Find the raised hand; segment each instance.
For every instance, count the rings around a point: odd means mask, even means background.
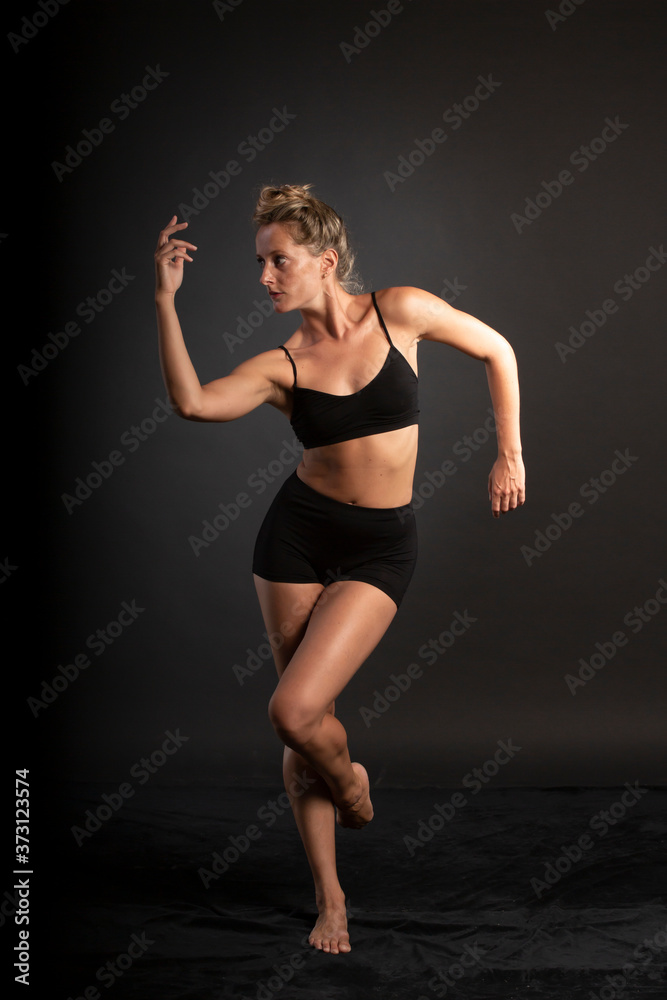
[[[193,258],[187,253],[198,248],[192,244],[173,235],[188,226],[188,222],[177,223],[177,216],[173,215],[167,226],[160,233],[156,250],[154,255],[156,270],[156,293],[163,292],[173,295],[180,288],[183,278],[183,269],[185,260],[192,262]]]

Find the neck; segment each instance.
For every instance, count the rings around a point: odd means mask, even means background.
[[[361,319],[356,301],[358,297],[348,294],[337,281],[330,284],[326,284],[317,300],[300,310],[302,318],[302,330],[305,336],[315,339],[327,337],[342,341],[353,325]]]

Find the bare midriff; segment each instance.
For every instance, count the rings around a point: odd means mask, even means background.
[[[313,489],[342,502],[367,507],[394,508],[411,502],[418,443],[418,426],[414,424],[407,427],[316,448],[305,450],[297,470],[298,477]]]

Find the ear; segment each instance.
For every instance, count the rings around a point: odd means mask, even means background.
[[[338,255],[334,248],[327,248],[321,255],[320,259],[321,263],[321,269],[322,277],[326,277],[330,274],[334,274],[336,270],[338,262]]]

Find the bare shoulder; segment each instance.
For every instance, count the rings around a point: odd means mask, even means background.
[[[499,351],[509,348],[507,341],[495,330],[475,317],[455,308],[438,296],[417,287],[397,286],[377,293],[378,303],[389,328],[401,330],[411,337],[414,344],[424,340],[451,346],[475,358],[485,360]]]
[[[439,297],[423,289],[412,286],[394,286],[375,292],[378,305],[387,324],[411,334],[414,339],[420,339],[428,329],[434,318],[451,307]]]
[[[284,349],[277,347],[260,353],[245,360],[235,367],[230,375],[242,379],[259,380],[270,383],[273,389],[280,396],[284,391],[291,389],[294,377],[292,368]]]
[[[263,351],[241,362],[232,370],[231,375],[246,375],[258,378],[265,377],[269,382],[280,381],[280,374],[285,366],[284,362],[288,359],[281,347],[272,347],[267,351]],[[287,367],[289,368],[289,361]]]

